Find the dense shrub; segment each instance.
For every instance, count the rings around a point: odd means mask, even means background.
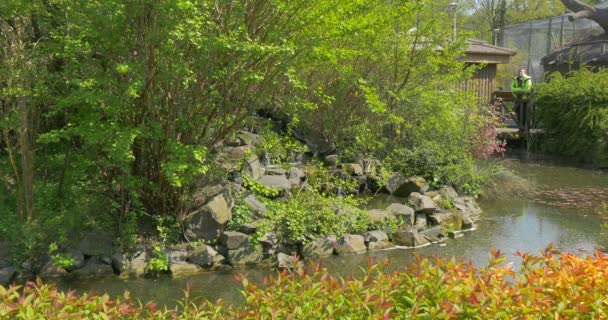
[[[403,270],[388,272],[383,265],[387,263],[371,264],[363,277],[346,279],[336,278],[317,265],[308,271],[283,272],[274,277],[266,278],[261,286],[241,278],[244,288],[245,302],[239,306],[226,306],[219,302],[214,304],[206,301],[196,305],[189,300],[188,290],[178,309],[157,308],[151,301],[144,305],[136,303],[127,294],[112,301],[108,296],[89,295],[77,296],[73,292],[63,293],[51,286],[40,283],[29,283],[23,288],[17,286],[6,289],[0,286],[0,318],[15,319],[52,318],[77,319],[86,317],[94,319],[279,319],[373,319],[377,318],[456,319],[605,319],[608,306],[608,278],[605,271],[608,267],[608,257],[598,254],[593,257],[579,257],[569,253],[559,254],[550,246],[539,255],[517,253],[522,259],[522,267],[515,272],[499,251],[494,251],[487,266],[478,269],[469,262],[437,259],[420,259]]]
[[[568,156],[591,162],[608,160],[608,71],[604,70],[593,72],[584,69],[572,73],[567,78],[556,73],[551,75],[547,82],[538,86],[534,103],[538,118],[539,126],[544,129],[544,133],[541,137],[541,147],[546,151]]]

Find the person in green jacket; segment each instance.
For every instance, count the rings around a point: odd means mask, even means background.
[[[513,78],[511,84],[511,89],[514,99],[514,108],[517,115],[519,129],[522,130],[527,129],[529,124],[528,114],[528,110],[530,102],[530,95],[532,87],[532,82],[531,78],[527,75],[525,69],[521,68],[518,72],[518,76]]]

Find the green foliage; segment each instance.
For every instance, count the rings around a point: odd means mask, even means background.
[[[307,183],[319,193],[330,195],[335,195],[341,193],[353,194],[358,193],[360,182],[358,177],[353,176],[342,170],[330,172],[322,163],[320,163],[306,167],[307,175]]]
[[[64,253],[58,252],[58,248],[57,243],[54,242],[49,245],[48,252],[49,256],[51,257],[51,261],[55,266],[66,269],[74,267],[75,263],[74,259],[68,255]]]
[[[145,304],[134,302],[127,293],[112,300],[106,295],[64,293],[49,285],[29,282],[24,286],[0,287],[0,317],[8,319],[60,318],[77,319],[85,318],[104,319],[272,319],[380,319],[402,318],[413,319],[566,319],[604,319],[608,300],[608,284],[604,273],[608,265],[608,257],[599,254],[594,257],[579,257],[570,253],[559,254],[550,246],[539,255],[516,253],[522,260],[522,267],[515,271],[499,251],[492,251],[488,265],[477,268],[471,262],[437,259],[417,258],[415,262],[403,269],[391,272],[385,268],[390,262],[370,263],[362,276],[345,279],[335,277],[319,265],[312,265],[309,269],[290,272],[285,271],[265,279],[263,286],[252,282],[242,276],[238,277],[243,286],[244,302],[237,306],[227,306],[219,302],[192,302],[187,289],[184,298],[179,301],[179,308],[157,308],[153,301]]]
[[[289,134],[281,135],[267,126],[260,133],[260,147],[262,150],[265,157],[273,163],[285,163],[291,161],[294,155],[303,153],[309,151],[307,146],[295,139]]]
[[[244,187],[253,192],[254,194],[270,198],[276,197],[280,194],[280,190],[275,188],[265,186],[251,177],[250,175],[244,173],[243,178],[243,183]]]
[[[340,198],[322,195],[314,190],[306,190],[296,193],[286,200],[266,203],[269,209],[268,216],[264,221],[266,229],[274,231],[278,234],[279,238],[305,242],[313,238],[333,235],[340,236],[346,233],[362,233],[368,229],[369,223],[367,216],[362,210],[357,208],[358,201],[352,197]]]
[[[539,126],[544,129],[540,143],[543,150],[550,152],[568,156],[576,159],[591,162],[599,162],[608,160],[608,73],[605,69],[595,72],[583,69],[572,73],[569,77],[564,77],[557,73],[552,74],[546,83],[539,85],[536,91],[534,100]]]
[[[168,258],[163,246],[159,245],[154,245],[152,249],[151,257],[148,264],[147,268],[149,273],[154,274],[164,273],[169,271],[169,263]]]
[[[252,222],[253,218],[253,212],[249,206],[244,202],[242,198],[238,197],[235,200],[235,204],[232,210],[232,218],[228,222],[226,228],[229,230],[237,230],[241,226],[248,223]]]

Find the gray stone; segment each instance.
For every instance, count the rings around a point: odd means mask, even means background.
[[[61,277],[67,275],[68,273],[65,269],[54,265],[50,260],[49,262],[48,262],[44,265],[40,271],[39,275],[43,278],[52,278]]]
[[[370,242],[368,245],[368,250],[371,251],[376,251],[390,249],[395,247],[395,245],[387,241],[380,241],[376,242]]]
[[[259,142],[259,136],[256,134],[246,131],[239,131],[238,135],[237,136],[243,143],[245,145],[256,146]]]
[[[304,179],[305,178],[305,174],[303,170],[299,168],[295,167],[293,167],[289,169],[288,175],[288,179],[292,186],[299,186]]]
[[[463,215],[462,220],[461,230],[469,230],[474,228],[474,222],[472,218],[468,215]]]
[[[291,186],[292,186],[288,179],[284,176],[275,176],[265,175],[260,178],[257,181],[263,185],[272,188],[278,189],[283,191],[287,191],[291,190]]]
[[[420,232],[418,233],[421,235],[425,238],[430,242],[432,243],[436,243],[442,241],[447,235],[443,228],[438,225]]]
[[[189,214],[184,221],[186,237],[190,240],[196,240],[200,239],[212,241],[217,240],[225,228],[226,222],[232,218],[231,200],[226,193],[220,194],[211,199],[208,203],[196,211]]]
[[[325,163],[331,166],[336,166],[337,164],[338,159],[338,155],[334,155],[329,155],[324,158]]]
[[[444,186],[438,191],[440,195],[444,198],[452,200],[456,199],[458,196],[457,192],[450,186]]]
[[[148,252],[144,251],[135,256],[130,260],[125,260],[125,265],[121,274],[121,275],[129,277],[138,277],[143,276],[146,272],[147,264],[148,266],[149,257]]]
[[[277,258],[277,268],[280,269],[294,270],[295,269],[302,268],[302,264],[300,260],[295,256],[289,255],[282,253],[278,253]]]
[[[227,146],[220,147],[218,151],[218,158],[224,161],[220,161],[221,164],[234,163],[244,159],[247,154],[253,153],[254,149],[253,146],[247,145],[239,146],[235,147]]]
[[[187,251],[182,249],[167,249],[166,252],[169,263],[170,264],[184,262],[186,261],[189,255]]]
[[[473,198],[469,197],[461,197],[453,200],[453,204],[455,208],[464,214],[470,216],[474,220],[478,219],[481,213],[481,210]]]
[[[118,253],[113,254],[111,258],[111,266],[113,270],[116,275],[121,275],[124,270],[126,265],[126,261],[124,256],[122,253],[116,252]]]
[[[342,164],[342,169],[348,174],[352,176],[359,176],[363,175],[363,169],[361,165],[356,163],[344,163],[346,164]]]
[[[359,235],[354,235],[348,234],[343,236],[338,240],[336,244],[335,251],[338,255],[353,254],[364,253],[367,249],[365,245],[363,236]]]
[[[183,276],[195,274],[200,273],[201,269],[201,268],[194,264],[189,263],[185,262],[177,262],[179,263],[174,263],[170,265],[170,270],[172,275],[175,276]]]
[[[240,226],[239,227],[237,231],[247,235],[249,235],[253,234],[257,231],[258,227],[258,221],[254,221],[254,222],[245,224]]]
[[[86,265],[72,272],[75,275],[80,278],[104,277],[105,276],[113,276],[114,274],[113,268],[109,265],[99,262],[96,258],[92,258],[87,261]]]
[[[83,253],[79,250],[74,248],[70,248],[64,253],[73,260],[73,262],[74,262],[72,266],[66,268],[66,270],[70,272],[74,270],[78,269],[84,266],[86,262]]]
[[[379,161],[374,159],[363,159],[361,162],[364,175],[373,176],[377,175],[378,171],[378,167]]]
[[[253,179],[257,179],[261,177],[263,175],[264,171],[261,164],[259,159],[257,156],[253,155],[246,160],[245,167],[243,168],[246,173],[250,174],[253,178]]]
[[[318,238],[304,244],[302,248],[302,255],[307,258],[315,257],[319,257],[332,255],[336,246],[337,241],[335,237],[329,237],[325,238]]]
[[[390,214],[398,218],[399,217],[408,225],[413,225],[415,221],[415,213],[414,209],[406,205],[397,203],[392,203],[392,204],[388,206],[385,210]]]
[[[434,212],[438,209],[436,205],[430,197],[421,194],[416,192],[412,192],[409,197],[409,202],[413,207],[416,213],[425,213],[429,214]]]
[[[267,214],[267,209],[265,204],[256,199],[254,195],[250,194],[251,195],[247,195],[244,199],[245,204],[251,209],[254,214],[255,215],[259,217],[263,217]]]
[[[79,243],[76,248],[85,256],[111,256],[113,249],[112,241],[114,240],[109,235],[101,233],[94,232],[86,235]]]
[[[427,228],[428,224],[427,217],[425,213],[416,213],[415,216],[415,222],[413,227],[418,230],[423,230]]]
[[[369,243],[376,242],[380,242],[386,240],[388,240],[388,236],[383,231],[377,230],[372,230],[374,231],[369,231],[363,234],[364,240],[365,242]]]
[[[395,244],[403,246],[413,247],[417,247],[425,245],[429,243],[429,242],[424,236],[420,235],[416,229],[410,229],[408,230],[400,230],[396,232],[392,235],[392,239]]]
[[[382,222],[388,218],[389,214],[388,212],[383,210],[377,209],[372,209],[365,212],[368,217],[370,223],[378,223]]]
[[[271,168],[267,167],[264,172],[265,175],[276,176],[287,176],[288,172],[287,170],[280,168]]]
[[[187,260],[201,267],[210,267],[216,265],[220,265],[225,262],[225,258],[221,255],[218,254],[216,250],[215,250],[209,246],[203,244],[196,247],[188,256]]]
[[[425,193],[428,189],[428,185],[423,177],[417,177],[417,176],[406,178],[400,173],[394,173],[389,179],[386,186],[387,190],[392,194],[396,196],[405,197],[409,196],[412,192]]]
[[[221,242],[227,249],[232,250],[237,249],[248,246],[250,242],[249,236],[243,233],[235,231],[225,231],[221,237]]]
[[[227,259],[230,264],[233,265],[258,264],[262,261],[262,252],[255,249],[251,247],[243,247],[238,249],[232,250],[228,250]]]
[[[17,276],[17,272],[15,267],[11,266],[6,266],[1,268],[0,269],[0,285],[5,286],[6,286],[11,283],[16,276]]]
[[[227,193],[227,185],[223,182],[218,182],[210,183],[206,181],[199,181],[199,185],[194,195],[189,208],[193,211],[200,208],[207,203],[214,197],[222,193]]]

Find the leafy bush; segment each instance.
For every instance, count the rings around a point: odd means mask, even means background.
[[[544,134],[539,137],[542,150],[591,162],[597,162],[608,159],[608,71],[604,69],[594,72],[584,69],[571,73],[567,78],[557,73],[553,73],[545,83],[539,85],[535,94],[534,103],[537,114],[539,126],[544,129]]]
[[[62,293],[55,288],[41,283],[27,283],[25,287],[15,286],[6,289],[0,286],[0,318],[23,319],[39,318],[162,319],[371,319],[379,318],[452,319],[605,319],[608,308],[608,278],[604,275],[608,265],[608,258],[598,253],[593,257],[579,257],[570,253],[559,254],[550,246],[540,254],[516,253],[522,260],[522,267],[515,272],[499,251],[492,251],[488,265],[478,269],[470,262],[420,258],[404,269],[390,272],[385,269],[386,262],[375,264],[371,263],[362,277],[344,279],[335,277],[318,265],[291,273],[286,271],[265,279],[262,285],[252,283],[243,277],[239,277],[244,287],[245,302],[237,307],[203,301],[195,305],[189,298],[187,289],[185,298],[179,301],[180,309],[160,309],[152,302],[136,304],[127,294],[112,301],[107,295],[100,296],[87,294],[78,296],[72,292]]]

